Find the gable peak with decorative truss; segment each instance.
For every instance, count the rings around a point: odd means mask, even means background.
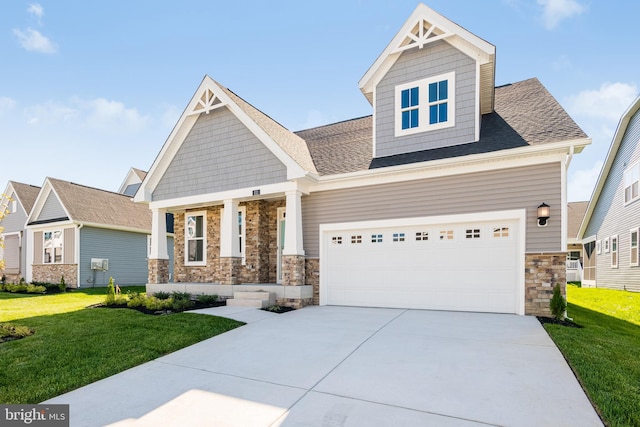
[[[455,34],[440,27],[424,18],[420,18],[402,41],[393,51],[393,53],[401,52],[416,47],[422,49],[425,45],[454,35]]]
[[[225,105],[221,100],[214,92],[210,87],[206,86],[202,88],[201,92],[197,98],[197,101],[195,105],[192,110],[187,113],[190,115],[197,115],[203,113],[209,114],[212,111],[224,105]]]

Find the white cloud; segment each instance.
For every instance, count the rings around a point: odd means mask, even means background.
[[[30,4],[27,10],[28,12],[29,13],[34,15],[40,20],[44,14],[44,11],[41,5],[37,3],[33,3],[35,4]]]
[[[576,0],[537,0],[538,5],[542,6],[543,9],[542,16],[545,27],[550,30],[555,28],[563,20],[582,13],[586,11],[587,7],[581,4]]]
[[[605,119],[611,124],[616,125],[621,116],[630,105],[636,97],[638,93],[638,88],[634,83],[609,82],[605,82],[596,90],[585,90],[567,99],[567,109],[573,114],[598,119]]]
[[[598,160],[593,164],[591,168],[577,170],[570,174],[568,182],[568,201],[583,201],[590,200],[594,187],[603,165],[603,160]]]
[[[66,104],[62,104],[50,101],[46,103],[34,105],[25,109],[28,125],[52,125],[71,124],[91,129],[118,133],[119,131],[134,132],[144,129],[151,123],[150,117],[139,113],[136,108],[127,108],[123,103],[102,98],[98,98],[91,100],[85,100],[75,97]]]
[[[16,104],[16,101],[11,98],[7,97],[0,97],[0,115],[1,115],[14,109]]]
[[[13,30],[14,35],[18,38],[22,47],[28,51],[33,51],[50,54],[57,52],[57,45],[38,31],[28,27],[24,32],[18,29]]]

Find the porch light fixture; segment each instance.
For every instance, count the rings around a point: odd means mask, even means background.
[[[542,204],[538,206],[537,211],[538,226],[543,227],[547,226],[547,220],[549,219],[550,215],[550,206],[543,202]]]

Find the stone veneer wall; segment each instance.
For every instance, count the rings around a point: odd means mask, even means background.
[[[305,285],[305,257],[302,255],[282,255],[282,286],[290,286]]]
[[[551,314],[549,305],[555,285],[560,284],[562,295],[566,297],[566,252],[558,252],[560,253],[525,254],[525,314],[532,315],[550,316]]]
[[[169,259],[148,259],[148,283],[154,284],[163,283],[167,283],[169,280]]]
[[[319,305],[319,288],[320,266],[320,262],[319,258],[306,258],[305,263],[305,284],[313,286],[313,305]]]
[[[64,276],[67,287],[74,288],[78,288],[77,279],[77,264],[52,264],[48,265],[42,264],[34,264],[32,271],[32,281],[36,282],[55,283],[60,283],[62,276]]]
[[[210,283],[219,282],[220,276],[219,268],[220,264],[219,256],[220,252],[220,206],[215,206],[204,209],[194,210],[192,211],[199,211],[206,210],[206,231],[207,235],[206,244],[206,266],[184,266],[185,254],[185,233],[184,229],[185,225],[185,215],[191,212],[174,214],[174,281],[179,282]]]
[[[22,274],[18,273],[17,274],[7,273],[3,271],[0,271],[0,277],[3,276],[5,277],[6,283],[19,283],[22,277],[23,277]]]

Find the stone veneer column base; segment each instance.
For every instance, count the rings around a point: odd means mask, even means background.
[[[562,295],[566,297],[566,253],[561,252],[557,253],[525,254],[525,314],[530,315],[547,316],[551,315],[549,304],[556,284],[560,285]]]
[[[305,256],[299,255],[282,255],[282,286],[297,286],[305,284]]]
[[[169,283],[169,259],[148,259],[148,283],[152,284]]]
[[[220,257],[220,284],[225,285],[234,285],[239,284],[240,274],[242,266],[242,258],[238,257]]]
[[[306,258],[305,263],[305,284],[313,286],[313,305],[319,305],[319,286],[320,266],[320,262],[319,258]]]

